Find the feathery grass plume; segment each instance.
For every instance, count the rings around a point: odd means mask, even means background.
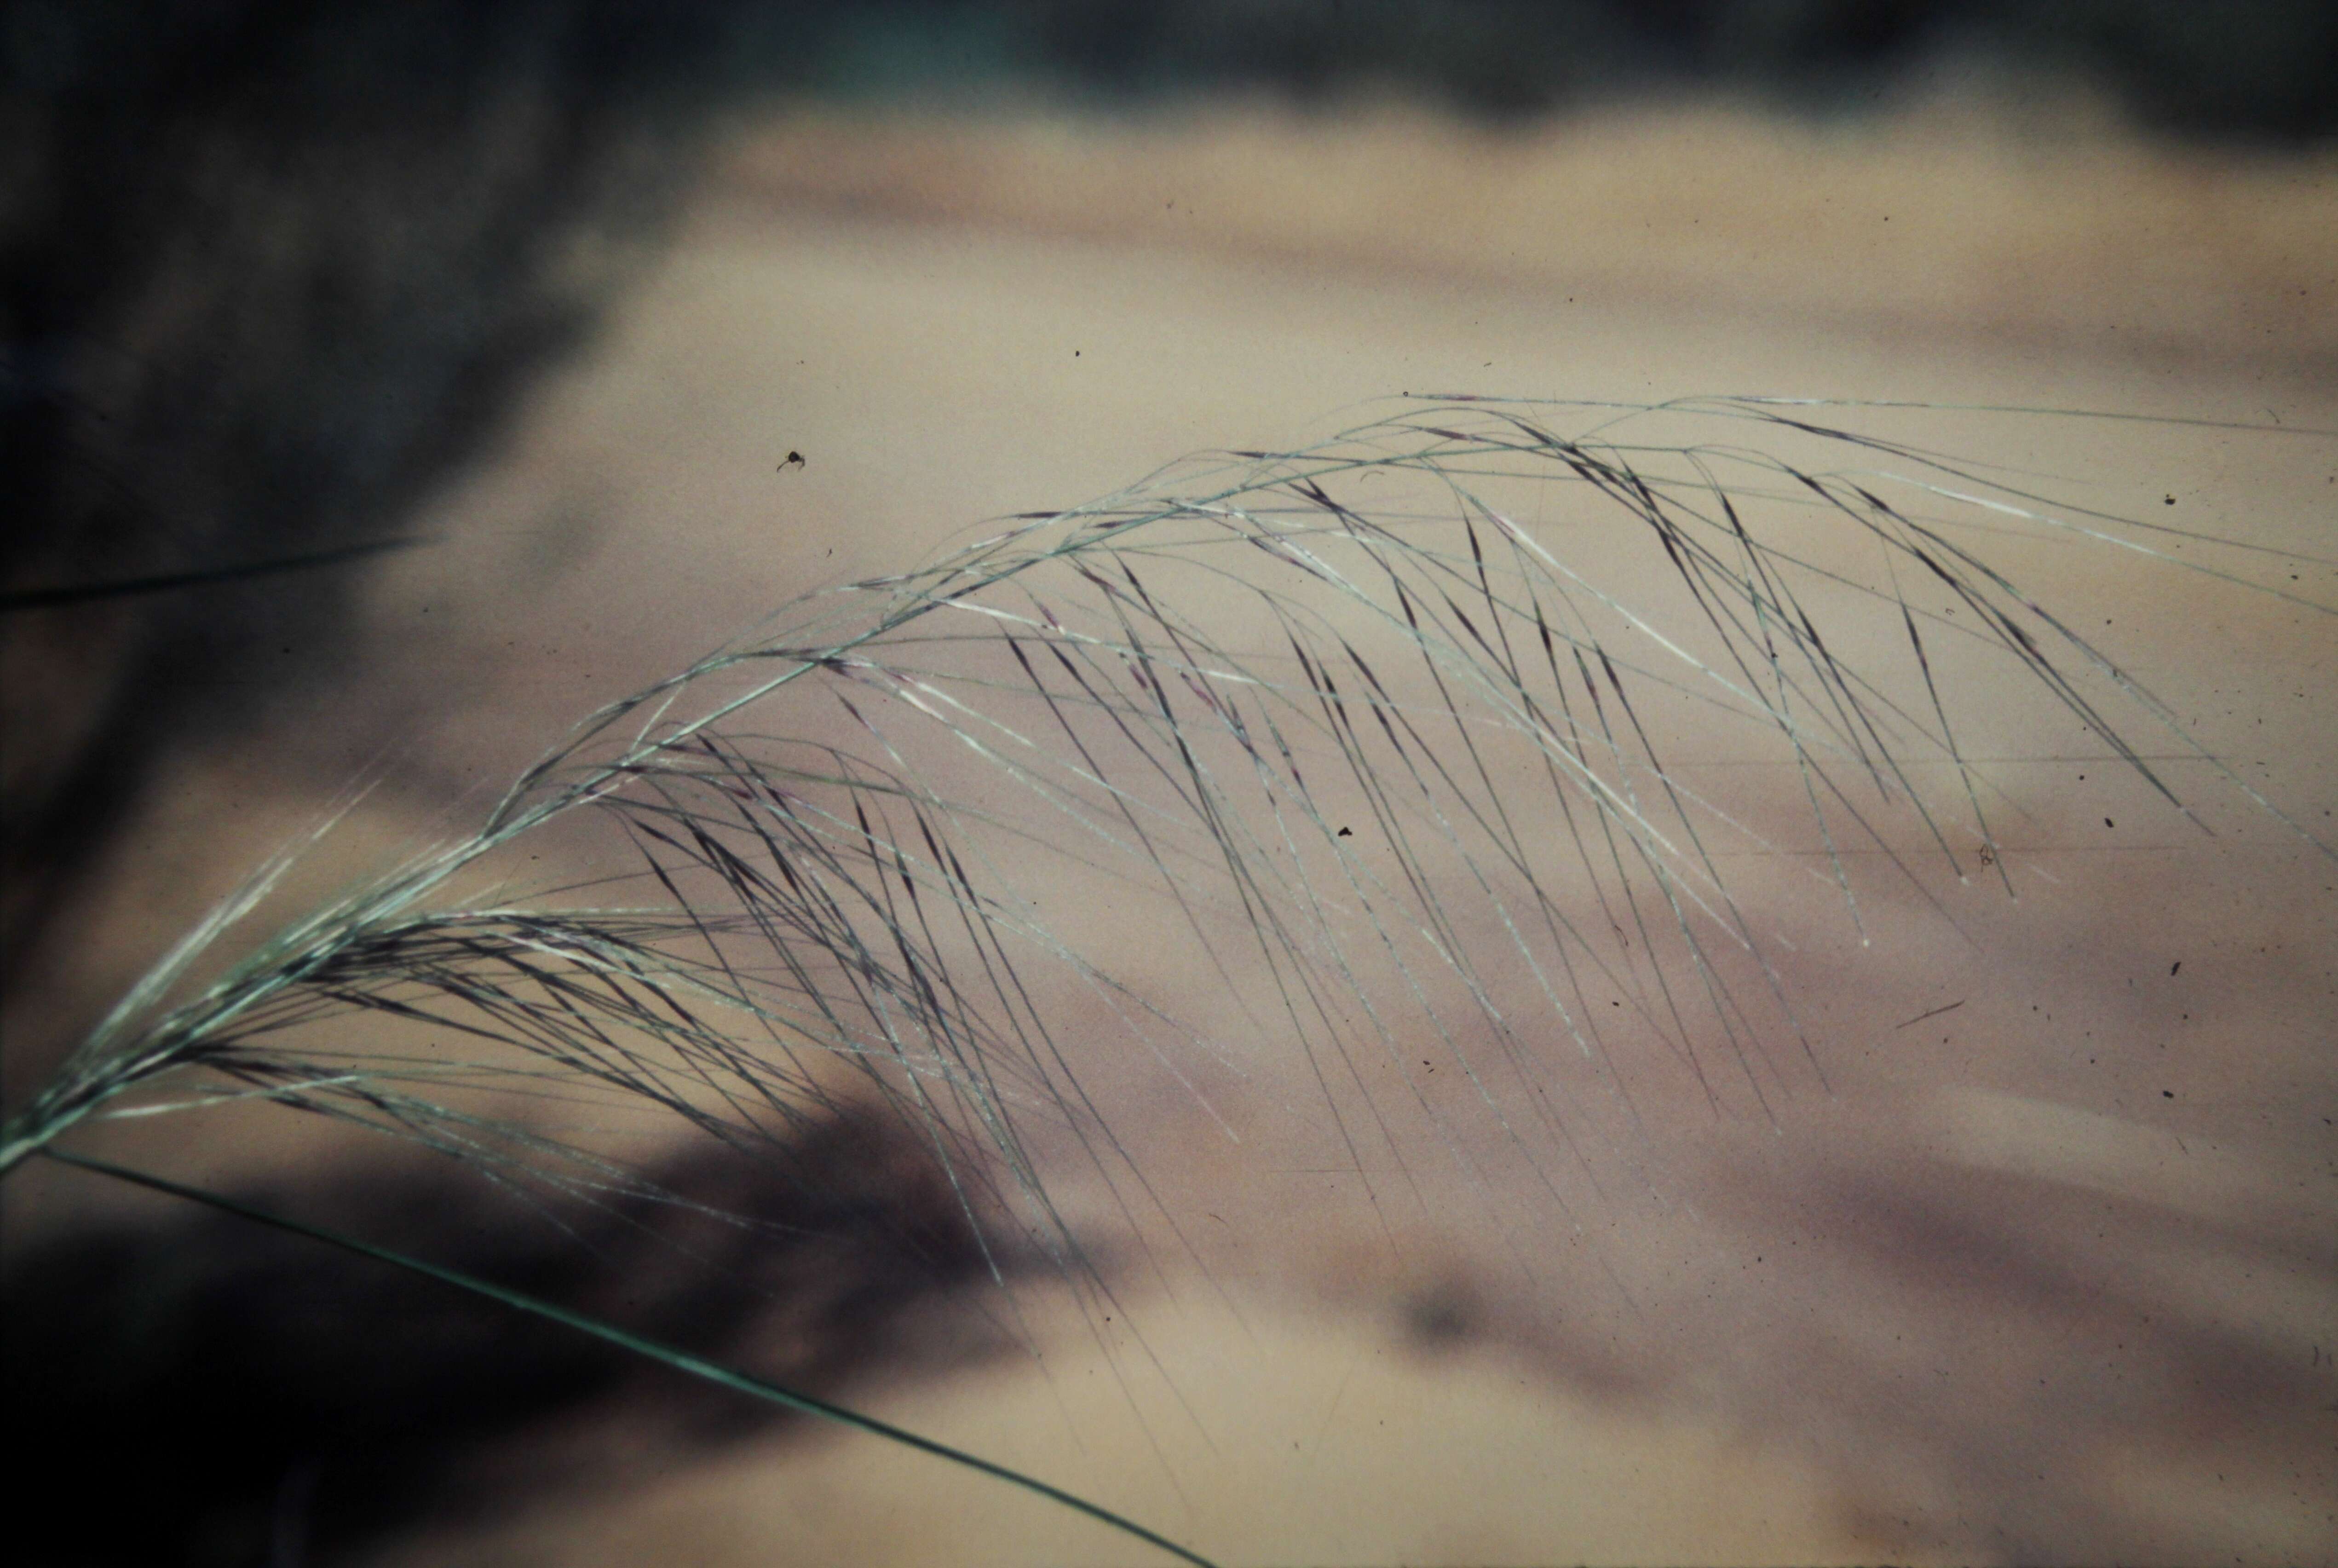
[[[1095,1178],[1137,1233],[1177,1227],[1119,1108],[1173,1090],[1209,1123],[1212,1082],[1262,1072],[1306,1086],[1349,1162],[1410,1185],[1407,1149],[1441,1144],[1476,1185],[1557,1201],[1598,1159],[1591,1097],[1632,1108],[1665,1079],[1719,1113],[1755,1115],[1822,1076],[1757,916],[1722,869],[1769,831],[1668,764],[1685,725],[1779,763],[1847,918],[1857,922],[1862,858],[1916,882],[1919,852],[2010,883],[1973,748],[1979,676],[2012,673],[2037,699],[2078,721],[2178,813],[2192,811],[2129,730],[2156,725],[2262,810],[2281,814],[2016,576],[2025,537],[2078,537],[2296,597],[2164,544],[2172,530],[2044,502],[2018,479],[1827,422],[1811,404],[1731,398],[1649,407],[1427,397],[1321,447],[1192,459],[1099,503],[1031,515],[923,568],[814,593],[695,666],[596,713],[517,782],[476,831],[292,923],[181,1001],[194,966],[264,895],[291,852],[185,939],[6,1123],[1,1173],[84,1121],[257,1097],[394,1132],[516,1182],[639,1196],[646,1180],[605,1149],[512,1113],[512,1093],[646,1108],[748,1152],[857,1105],[899,1115],[928,1146],[978,1235],[1044,1251],[1083,1292],[1112,1290],[1056,1194],[1073,1175]],[[520,841],[588,806],[631,841],[631,882],[476,896]],[[335,1029],[367,1012],[412,1023],[410,1052]],[[1170,985],[1168,953],[1218,982],[1205,997]]]

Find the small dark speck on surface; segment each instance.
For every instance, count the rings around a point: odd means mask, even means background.
[[[1417,1349],[1430,1351],[1448,1349],[1475,1336],[1476,1328],[1472,1308],[1464,1293],[1451,1285],[1439,1284],[1409,1294],[1402,1306],[1404,1333],[1409,1343]]]

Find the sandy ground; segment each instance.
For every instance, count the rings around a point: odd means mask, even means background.
[[[1156,126],[787,120],[743,134],[665,267],[498,459],[436,504],[443,546],[384,567],[364,633],[376,656],[346,680],[285,697],[262,734],[190,763],[129,837],[83,918],[98,961],[34,1004],[24,1031],[80,1013],[389,741],[388,778],[343,843],[354,860],[457,818],[595,702],[667,671],[799,591],[918,560],[982,518],[1100,495],[1195,449],[1296,444],[1360,422],[1370,399],[1420,389],[1644,400],[1723,390],[2112,411],[2319,430],[2297,436],[1968,413],[1877,414],[1939,447],[2066,476],[2096,506],[2307,554],[2294,592],[2337,604],[2338,192],[2332,163],[2215,162],[2089,134],[2041,143],[1942,115],[1820,133],[1714,111],[1634,116],[1497,140],[1406,119],[1331,125],[1233,111]],[[2177,760],[2216,837],[2149,807],[2085,742],[2008,705],[1991,776],[2029,814],[2006,838],[2020,902],[1977,881],[1930,913],[1911,894],[1871,907],[1871,948],[1772,877],[1797,994],[1832,1089],[1805,1084],[1765,1119],[1695,1116],[1577,1217],[1436,1188],[1390,1229],[1280,1110],[1288,1072],[1255,1076],[1239,1155],[1162,1109],[1151,1169],[1178,1212],[1220,1219],[1110,1327],[1035,1287],[1030,1352],[943,1379],[858,1390],[875,1413],[1085,1492],[1231,1562],[2329,1561],[2338,1533],[2338,1046],[2332,863]],[[1143,1551],[1039,1504],[864,1439],[789,1434],[478,1532],[414,1542],[403,1562],[1136,1562]],[[2338,622],[2256,593],[2061,546],[2027,557],[2046,587],[2104,622],[2103,644],[2271,801],[2307,822],[2336,804]],[[94,1197],[28,1171],[10,1202],[60,1222]],[[175,1148],[174,1169],[225,1175],[288,1147]]]

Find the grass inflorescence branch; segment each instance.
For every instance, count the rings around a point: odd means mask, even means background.
[[[1729,399],[1649,407],[1428,398],[1318,448],[1196,458],[1094,505],[1007,519],[997,534],[919,568],[815,593],[681,673],[600,710],[519,779],[477,829],[297,920],[199,983],[192,977],[281,875],[289,853],[191,934],[6,1121],[0,1174],[90,1119],[261,1098],[388,1131],[512,1178],[590,1194],[632,1181],[623,1162],[512,1111],[533,1098],[646,1108],[750,1154],[870,1102],[914,1129],[977,1234],[1033,1242],[1085,1290],[1108,1290],[1055,1184],[1084,1166],[1128,1213],[1167,1210],[1094,1078],[1098,1060],[1142,1060],[1215,1116],[1201,1070],[1241,1067],[1224,1021],[1297,1064],[1358,1169],[1402,1118],[1442,1129],[1477,1117],[1556,1194],[1546,1160],[1586,1158],[1568,1099],[1671,1071],[1715,1108],[1754,1110],[1823,1075],[1758,919],[1724,873],[1724,850],[1771,843],[1675,764],[1686,737],[1715,735],[1775,765],[1810,815],[1812,854],[1859,922],[1859,853],[1924,884],[1882,814],[1899,812],[1958,877],[1987,865],[2013,892],[1987,807],[1992,786],[1966,741],[1983,678],[2014,683],[2076,722],[2178,814],[2193,807],[2131,731],[2150,726],[2268,813],[2275,809],[1999,557],[2003,537],[2081,538],[2332,609],[2166,545],[2166,528],[2052,504],[2011,481],[1906,443],[1822,422],[1814,405]],[[589,807],[630,845],[630,897],[464,895],[520,841]],[[1194,1017],[1125,962],[1131,924],[1218,979],[1215,1017]],[[1080,902],[1115,911],[1108,931],[1043,914]],[[427,1047],[381,1049],[368,1014]],[[1954,778],[1945,802],[1918,784],[1926,767]],[[1432,1095],[1414,1060],[1464,1085]],[[741,1376],[635,1346],[704,1377]],[[517,1304],[608,1336],[564,1307]]]

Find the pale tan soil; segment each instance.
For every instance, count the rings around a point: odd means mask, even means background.
[[[1147,1168],[1190,1232],[1162,1283],[1133,1275],[1134,1332],[1029,1296],[1037,1359],[863,1395],[877,1413],[1079,1489],[1233,1562],[2327,1560],[2338,1530],[2338,1206],[2332,866],[2181,760],[2165,764],[2219,835],[2197,834],[2107,766],[2088,737],[2010,697],[1975,743],[2019,815],[2001,827],[2022,900],[1936,878],[1950,924],[1907,892],[1871,898],[1863,949],[1796,853],[1744,857],[1747,887],[1795,947],[1784,969],[1832,1088],[1803,1083],[1765,1120],[1671,1103],[1597,1191],[1562,1171],[1572,1219],[1529,1186],[1474,1188],[1417,1150],[1418,1203],[1318,1156],[1293,1067],[1261,1041],[1249,1080],[1225,1086],[1241,1146],[1131,1069]],[[2103,139],[2036,147],[1938,119],[1825,134],[1706,111],[1566,125],[1508,140],[1391,119],[1345,126],[1234,113],[1148,127],[788,120],[743,138],[668,267],[500,459],[436,507],[448,545],[383,569],[368,628],[378,660],[220,757],[193,760],[128,840],[86,916],[91,963],[30,1019],[84,1012],[379,746],[386,713],[408,739],[358,830],[363,852],[469,809],[594,702],[668,670],[800,590],[921,559],[977,518],[1098,495],[1193,449],[1293,444],[1361,421],[1361,401],[1410,388],[1645,399],[1721,390],[2092,409],[2338,429],[2338,207],[2330,163],[2233,163]],[[501,1531],[414,1543],[409,1562],[1115,1562],[1144,1559],[1103,1532],[863,1438],[793,1435],[587,1502],[564,1495]],[[2338,775],[2330,618],[2076,544],[2010,548],[2044,600],[2086,606],[2106,646],[2284,810],[2322,820]],[[1936,447],[2076,477],[2096,506],[2332,557],[2338,440],[1940,413],[1876,416]],[[1792,785],[1691,746],[1678,763],[1792,831]],[[233,1146],[144,1147],[212,1176],[314,1149],[250,1123]],[[1132,932],[1123,956],[1139,984],[1203,990]],[[88,1201],[28,1170],[11,1213]],[[2338,573],[2323,564],[2295,591],[2338,603]]]
[[[2171,351],[2327,360],[2338,348],[2338,157],[2245,156],[2144,144],[2073,105],[1977,104],[1950,97],[1890,116],[1802,125],[1726,105],[1655,108],[1513,129],[1477,129],[1400,109],[1311,116],[1266,105],[1114,123],[1028,115],[937,123],[806,113],[742,137],[732,177],[779,202],[1296,261],[1537,287],[1551,307],[1688,299],[1762,315],[1803,311],[1921,330],[1949,324],[1967,338],[2121,352]]]
[[[881,1398],[887,1417],[1115,1501],[1144,1520],[1174,1520],[1182,1536],[1248,1563],[1543,1563],[1560,1541],[1570,1557],[1606,1562],[1864,1560],[1883,1550],[1840,1524],[1840,1503],[1810,1471],[1687,1407],[1655,1408],[1557,1396],[1531,1363],[1468,1349],[1423,1356],[1375,1322],[1292,1310],[1255,1315],[1246,1332],[1165,1321],[1152,1347],[1176,1369],[1189,1409],[1149,1400],[1144,1415],[1183,1461],[1173,1483],[1126,1405],[1120,1370],[1068,1323],[1054,1325],[1045,1366],[1007,1366]],[[442,1537],[420,1544],[413,1559],[451,1562],[754,1563],[1153,1563],[1163,1556],[1027,1495],[902,1455],[863,1454],[848,1445],[779,1442],[658,1483],[606,1508],[566,1509],[482,1543]],[[1196,1425],[1211,1433],[1212,1450],[1194,1449]]]

